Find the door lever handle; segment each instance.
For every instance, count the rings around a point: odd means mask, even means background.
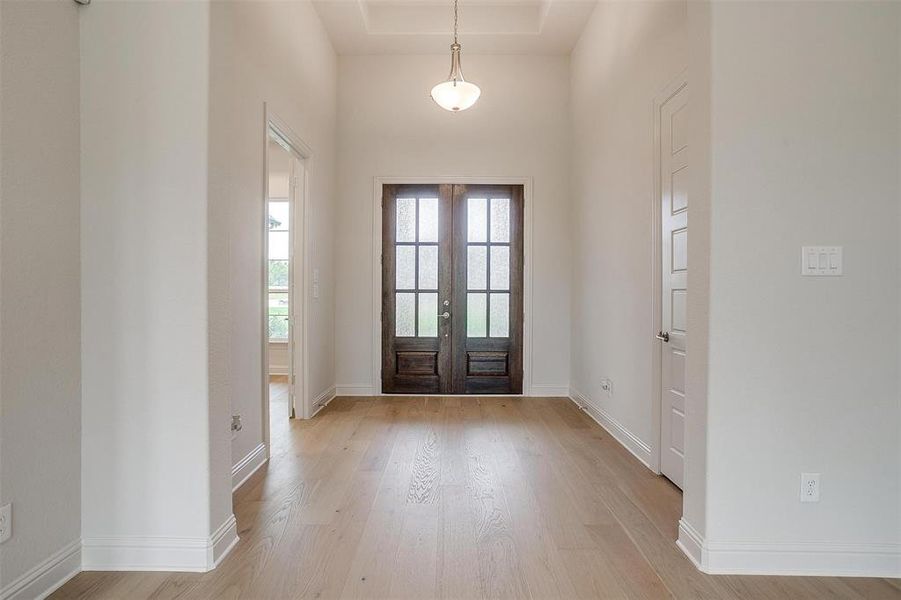
[[[662,331],[657,333],[655,337],[660,340],[664,342],[669,342],[669,333],[667,332],[662,332]]]
[[[445,312],[438,315],[438,316],[443,318],[446,319],[450,318],[450,313],[447,311],[445,311]]]

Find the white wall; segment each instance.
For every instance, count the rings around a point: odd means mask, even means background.
[[[899,548],[901,541],[901,446],[899,442],[899,236],[899,6],[891,3],[715,3],[710,7],[709,88],[710,156],[710,276],[706,517],[707,569],[797,570],[901,575]],[[839,278],[802,278],[799,273],[801,245],[843,245],[845,274]],[[820,504],[799,503],[799,473],[822,473]]]
[[[310,176],[312,266],[320,271],[320,298],[305,297],[310,309],[309,355],[309,388],[313,398],[334,386],[334,267],[332,254],[334,213],[336,60],[332,47],[312,5],[307,2],[213,2],[212,15],[210,202],[210,380],[213,411],[224,416],[241,413],[244,427],[231,442],[232,465],[237,463],[263,442],[262,397],[263,389],[261,307],[264,151],[265,143],[264,101],[312,149],[312,158],[306,161]]]
[[[467,78],[482,86],[482,97],[473,109],[455,115],[442,110],[429,99],[429,89],[447,74],[450,56],[342,56],[339,60],[338,116],[338,186],[340,203],[336,230],[337,280],[336,364],[339,389],[368,394],[380,375],[373,372],[372,339],[372,228],[373,178],[377,176],[530,176],[534,177],[532,247],[533,289],[533,394],[567,388],[569,372],[569,180],[568,57],[483,56],[466,55],[464,39],[464,70]]]
[[[149,538],[206,540],[213,528],[210,524],[210,409],[207,370],[207,167],[209,36],[209,5],[204,2],[177,3],[94,1],[81,15],[82,178],[83,474],[83,529],[86,567],[110,567],[110,561],[129,561],[132,555],[117,546],[126,543],[138,548]],[[216,435],[228,436],[225,420]]]
[[[5,597],[23,574],[65,548],[75,552],[63,567],[67,572],[78,565],[78,540],[80,536],[80,410],[79,175],[79,38],[77,5],[70,2],[3,1],[0,13],[0,153],[3,162],[0,177],[0,277],[3,283],[0,320],[0,504],[13,503],[13,537],[0,548],[0,596]]]
[[[652,220],[654,216],[654,100],[688,65],[685,2],[611,2],[598,4],[572,55],[573,189],[572,244],[573,267],[572,338],[572,388],[609,419],[615,421],[648,447],[659,445],[653,434],[653,398],[657,393],[651,375],[653,355],[659,344],[653,337],[652,272],[656,258],[652,251]],[[613,381],[612,398],[599,388],[602,377]],[[632,444],[646,462],[651,454]]]

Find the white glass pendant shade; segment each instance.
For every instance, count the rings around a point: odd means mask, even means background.
[[[446,110],[455,112],[465,110],[474,105],[481,93],[480,87],[464,80],[460,63],[460,46],[457,42],[451,45],[452,59],[451,71],[448,80],[440,83],[433,87],[431,91],[431,96],[436,103]]]
[[[465,110],[473,106],[480,96],[481,91],[479,87],[474,84],[464,81],[445,81],[433,87],[431,91],[431,96],[436,103],[443,108],[450,111],[458,111]]]

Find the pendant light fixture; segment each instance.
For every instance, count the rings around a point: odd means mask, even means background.
[[[451,46],[451,70],[448,79],[434,86],[431,91],[431,97],[437,104],[446,110],[456,112],[468,109],[475,104],[481,93],[480,87],[465,80],[462,73],[460,58],[461,45],[457,41],[458,17],[458,0],[454,0],[454,40]]]

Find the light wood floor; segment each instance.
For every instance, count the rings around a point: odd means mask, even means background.
[[[182,599],[345,598],[685,598],[896,599],[901,597],[899,582],[876,579],[707,576],[697,571],[674,544],[681,503],[681,493],[664,479],[653,475],[567,399],[497,398],[338,398],[311,421],[287,421],[281,408],[272,410],[272,461],[235,494],[234,505],[241,541],[217,569],[207,574],[136,573],[81,573],[52,598]],[[274,383],[273,402],[284,402],[284,383]]]

